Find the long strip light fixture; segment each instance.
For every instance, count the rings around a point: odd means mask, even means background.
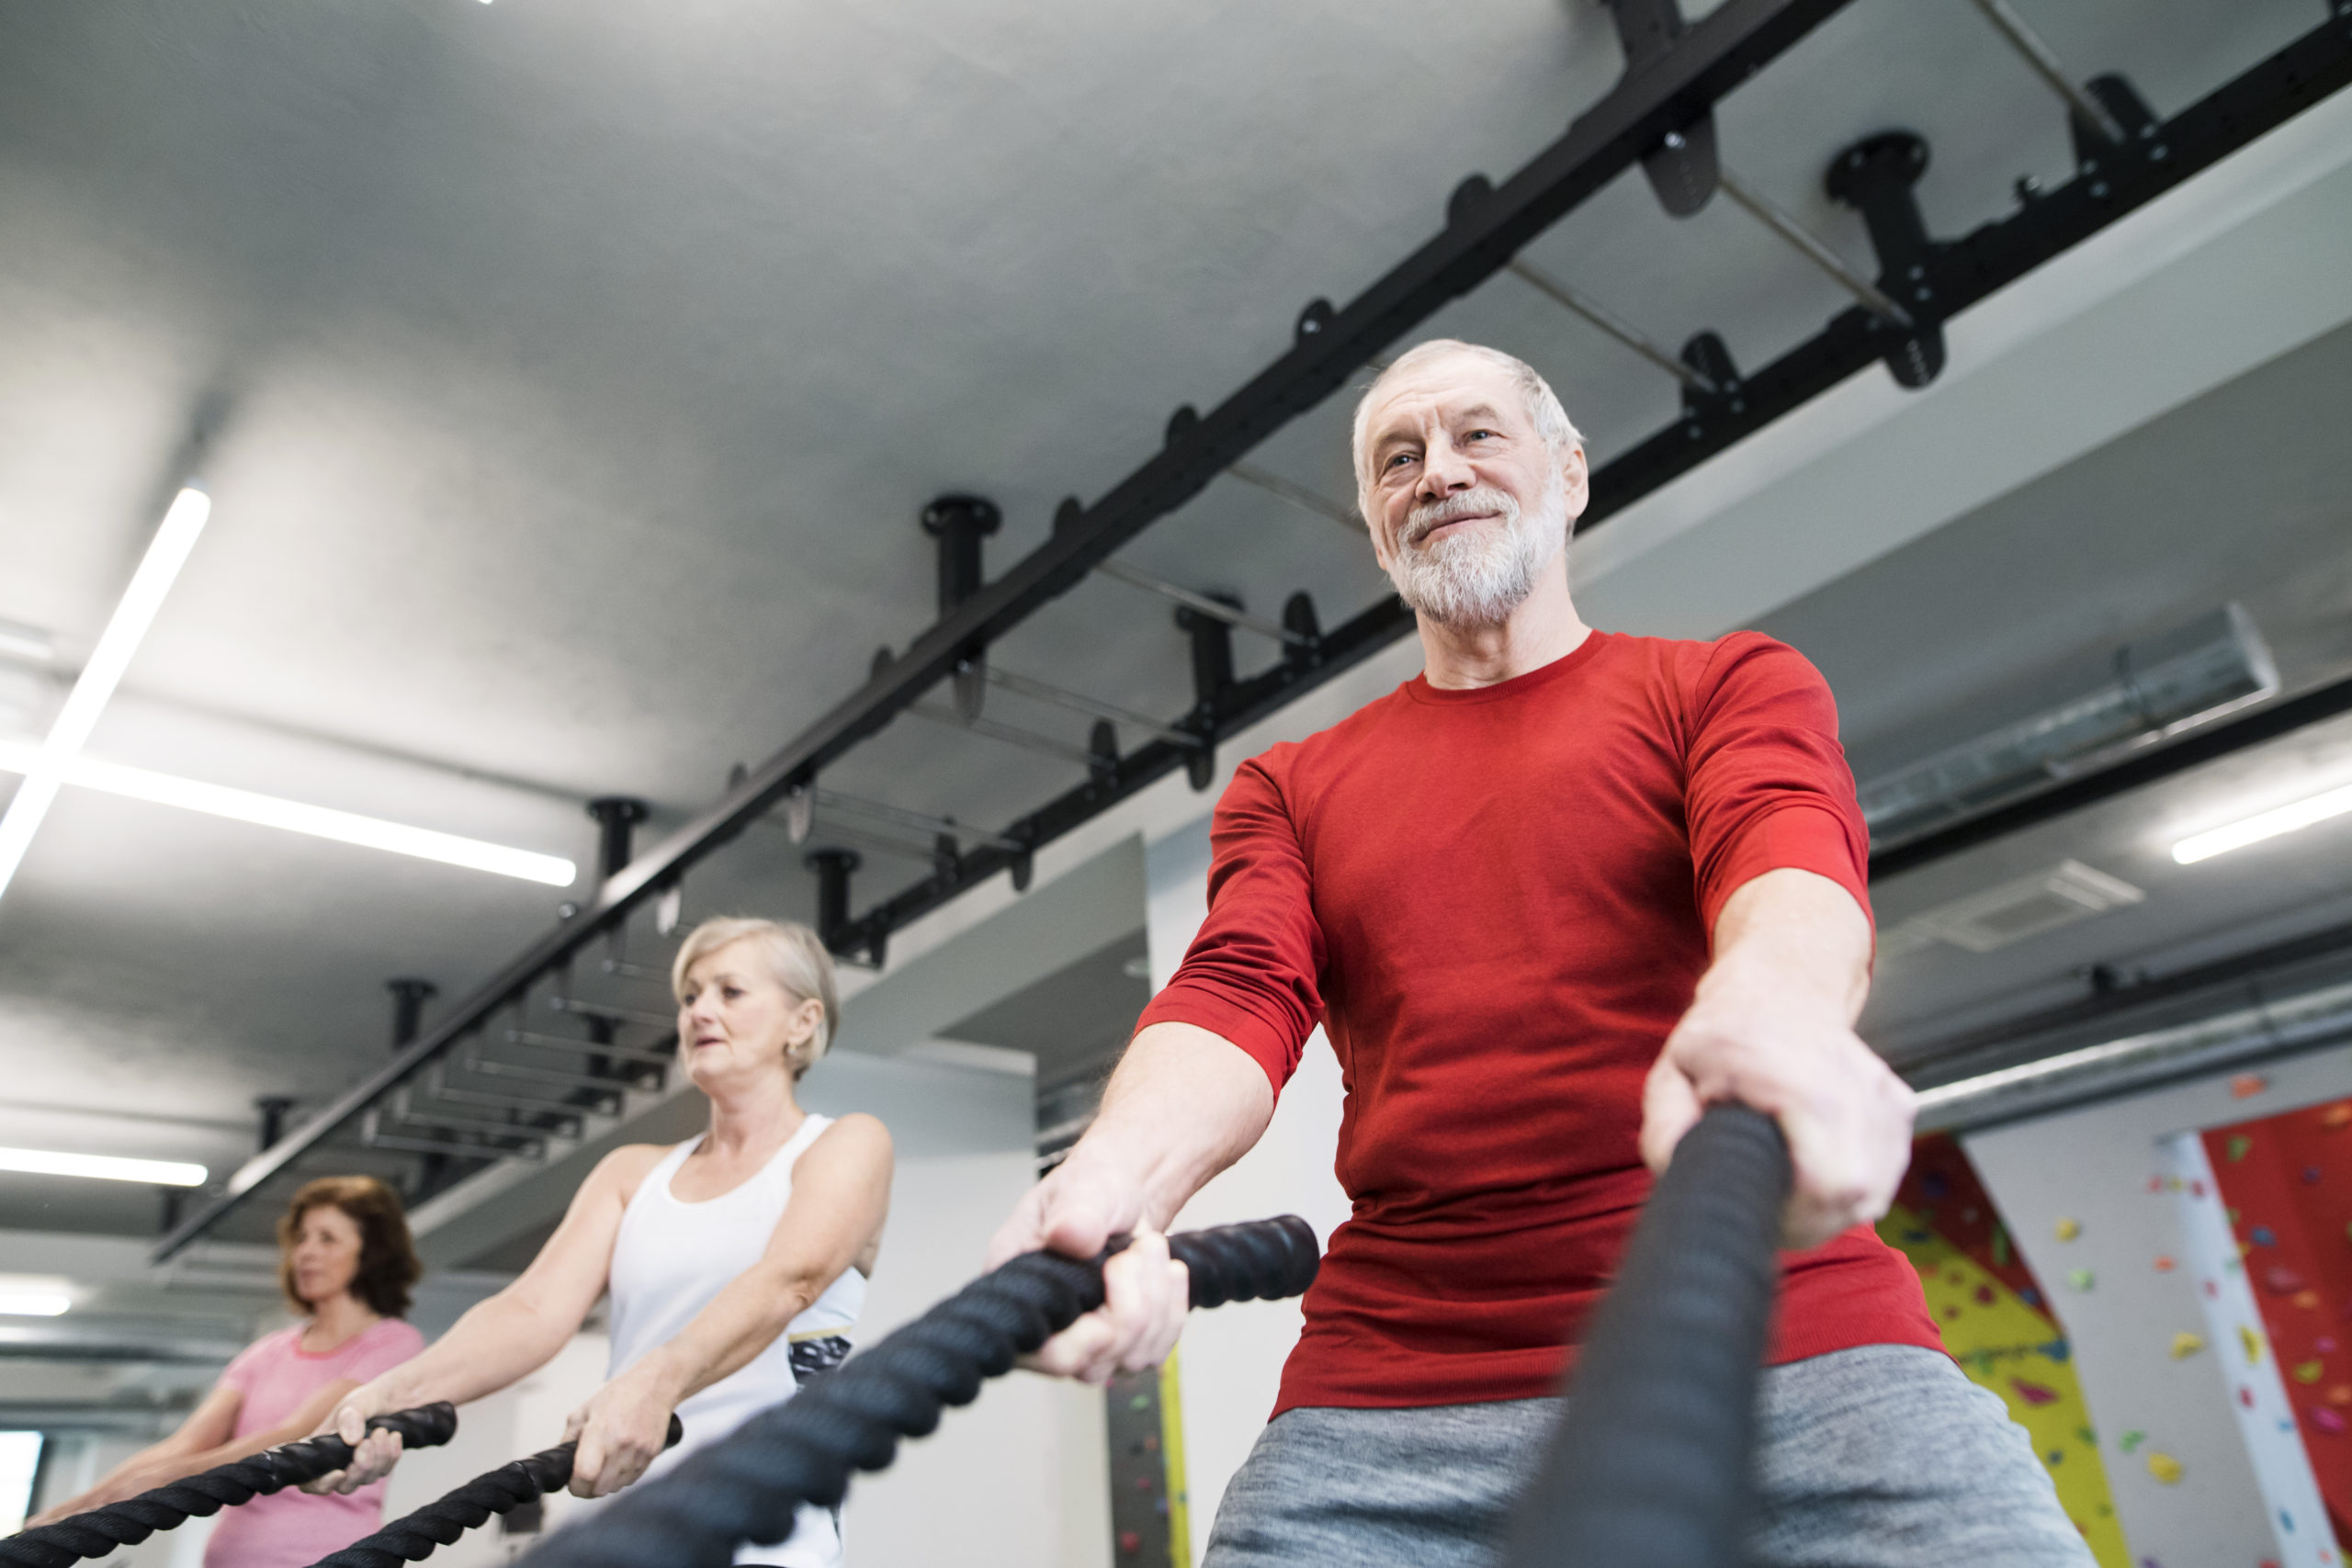
[[[2252,815],[2245,818],[2184,838],[2174,845],[2171,853],[2177,863],[2189,864],[2352,812],[2352,785],[2346,785]]]
[[[569,887],[577,880],[578,865],[570,859],[81,756],[66,766],[64,783],[125,797],[188,809],[218,817],[560,887]],[[24,743],[0,742],[0,772],[26,773],[39,757],[39,749]]]
[[[119,1180],[174,1187],[196,1187],[203,1185],[209,1175],[206,1166],[193,1163],[0,1146],[0,1172]]]
[[[0,897],[5,893],[72,766],[78,757],[209,518],[211,500],[201,488],[189,484],[175,497],[88,660],[0,820]]]

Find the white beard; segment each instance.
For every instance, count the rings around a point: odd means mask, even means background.
[[[1456,494],[1413,510],[1400,534],[1389,573],[1396,590],[1408,607],[1432,621],[1456,629],[1500,625],[1532,592],[1538,575],[1566,544],[1566,477],[1555,471],[1539,504],[1524,513],[1514,499],[1498,489],[1484,488]],[[1458,517],[1485,513],[1500,514],[1499,530],[1461,533],[1423,547],[1417,543],[1437,525]]]

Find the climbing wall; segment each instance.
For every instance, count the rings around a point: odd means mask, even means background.
[[[1919,1272],[1928,1307],[1941,1328],[1947,1349],[1973,1381],[1998,1395],[2032,1440],[2064,1506],[2103,1568],[2131,1568],[2132,1559],[2112,1504],[2097,1432],[2072,1364],[2072,1348],[2038,1281],[2011,1244],[2007,1231],[1963,1152],[1949,1135],[1930,1134],[1919,1139],[1897,1203],[1879,1227],[1884,1238],[1903,1251]]]
[[[2202,1131],[2222,1129],[2224,1168],[2230,1126],[2341,1100],[2352,1087],[2352,1054],[2336,1045],[2268,1065],[2259,1074],[2221,1073],[1962,1136],[1961,1143],[2005,1224],[2008,1240],[2047,1293],[2098,1436],[2115,1512],[2137,1568],[2308,1568],[2327,1550],[2305,1517],[2285,1532],[2241,1422],[2244,1349],[2233,1332],[2215,1326],[2171,1149],[2184,1132],[2203,1157]],[[2223,1228],[2218,1251],[2235,1253]]]
[[[2247,1327],[2267,1340],[2274,1355],[2290,1431],[2304,1450],[2339,1542],[2352,1538],[2352,1355],[2344,1345],[2352,1336],[2352,1100],[2339,1100],[2209,1129],[2199,1138],[2226,1238],[2224,1271],[2234,1262],[2244,1281],[2243,1304],[2256,1318]]]

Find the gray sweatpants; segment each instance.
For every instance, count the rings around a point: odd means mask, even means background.
[[[1760,1386],[1758,1457],[1760,1516],[1750,1549],[1757,1568],[2094,1568],[2090,1552],[2060,1506],[2052,1481],[1997,1397],[1970,1382],[1946,1356],[1913,1346],[1858,1348],[1768,1370]],[[1227,1489],[1207,1548],[1207,1568],[1486,1568],[1497,1561],[1511,1502],[1541,1457],[1561,1407],[1556,1398],[1395,1409],[1295,1408],[1272,1421]]]

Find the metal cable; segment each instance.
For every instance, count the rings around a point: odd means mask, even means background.
[[[853,1471],[887,1468],[901,1438],[925,1436],[936,1427],[944,1405],[969,1404],[984,1382],[1103,1301],[1102,1258],[1083,1262],[1040,1251],[1015,1258],[845,1362],[839,1370],[686,1459],[666,1476],[624,1494],[592,1521],[560,1532],[519,1561],[535,1568],[726,1568],[740,1544],[786,1540],[800,1505],[835,1506],[844,1497]],[[1195,1308],[1300,1294],[1314,1279],[1320,1250],[1311,1227],[1295,1216],[1171,1235],[1170,1249],[1191,1271],[1191,1302]]]
[[[322,1435],[273,1448],[96,1509],[0,1540],[0,1563],[11,1568],[60,1568],[83,1560],[105,1557],[121,1546],[141,1542],[157,1530],[173,1529],[192,1517],[210,1517],[225,1506],[236,1506],[342,1469],[351,1461],[353,1447],[333,1435]],[[455,1408],[446,1402],[372,1417],[367,1427],[397,1431],[407,1448],[433,1447],[447,1442],[458,1428]]]
[[[513,1461],[477,1477],[364,1539],[321,1560],[311,1568],[392,1568],[426,1558],[439,1546],[453,1544],[468,1530],[566,1485],[573,1471],[577,1444],[575,1439]],[[674,1446],[683,1437],[682,1422],[673,1414],[664,1447]]]
[[[1776,1245],[1791,1171],[1785,1143],[1772,1120],[1743,1106],[1717,1105],[1684,1137],[1649,1201],[1578,1358],[1564,1416],[1540,1471],[1517,1507],[1506,1568],[1732,1568],[1744,1562],[1753,1491],[1754,1404],[1778,1277]]]

